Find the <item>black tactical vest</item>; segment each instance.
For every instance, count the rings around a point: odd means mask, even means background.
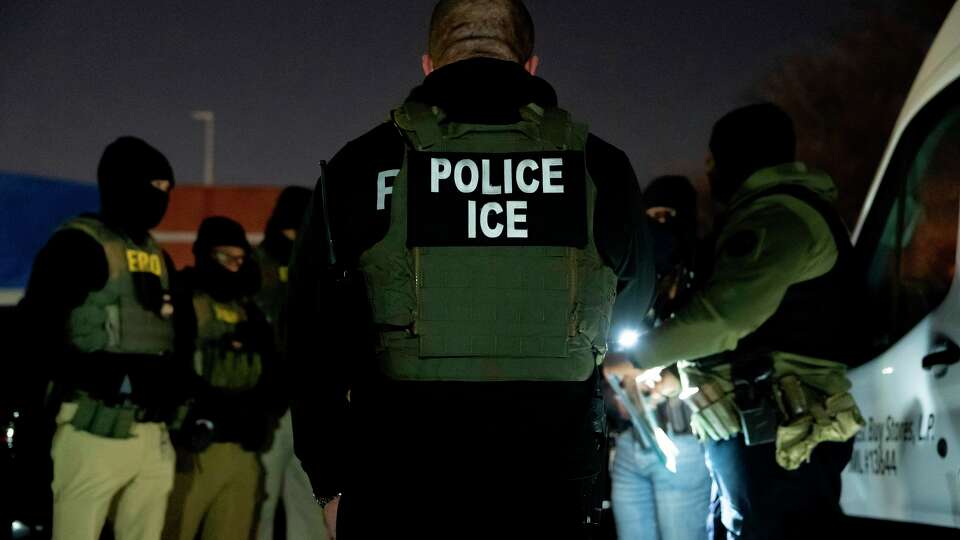
[[[779,351],[852,365],[857,361],[856,350],[864,351],[859,339],[863,334],[858,330],[857,311],[862,305],[858,299],[852,246],[847,228],[838,213],[829,202],[811,190],[797,185],[787,185],[765,190],[741,203],[746,206],[768,196],[788,195],[810,206],[822,216],[828,225],[837,248],[838,256],[833,268],[822,276],[790,286],[777,311],[758,329],[740,341],[737,349],[729,354],[735,357],[758,352]]]

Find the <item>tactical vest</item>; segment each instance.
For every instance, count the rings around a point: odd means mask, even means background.
[[[854,363],[864,348],[858,341],[857,321],[861,318],[854,311],[862,305],[855,296],[857,289],[852,258],[853,249],[845,224],[830,203],[811,190],[798,185],[786,185],[763,191],[741,203],[747,205],[766,197],[787,195],[801,201],[817,211],[829,226],[838,254],[836,262],[831,270],[822,276],[790,286],[775,313],[758,329],[740,341],[734,355],[739,351],[778,351],[850,365]]]
[[[274,342],[278,349],[282,348],[283,342],[278,323],[284,299],[287,293],[288,267],[286,263],[282,264],[260,245],[255,249],[254,256],[258,263],[261,273],[261,287],[254,300],[274,330]]]
[[[507,125],[476,125],[447,122],[443,111],[413,102],[393,112],[393,120],[408,143],[402,168],[396,172],[389,203],[390,227],[384,239],[360,256],[359,267],[366,280],[375,325],[380,329],[379,361],[382,371],[392,379],[423,381],[582,381],[589,378],[606,353],[606,340],[616,289],[616,276],[602,261],[593,240],[593,216],[597,190],[585,167],[584,150],[588,130],[559,109],[544,110],[532,104],[520,110],[521,121]],[[474,222],[479,204],[491,204],[477,185],[481,174],[489,177],[492,162],[503,168],[502,194],[525,188],[529,195],[535,182],[524,175],[537,166],[543,175],[542,192],[528,197],[530,216],[490,227],[490,212],[479,225]],[[453,193],[442,206],[419,202],[432,179],[423,177],[426,161],[435,167],[445,159],[448,166],[446,182],[456,182],[461,194]],[[560,237],[541,241],[563,227],[535,231],[537,219],[556,224],[556,211],[534,216],[543,200],[547,204],[563,201],[573,209],[568,220],[574,243]],[[562,155],[571,168],[564,171],[564,197],[576,191],[576,199],[553,198],[561,188],[549,184],[549,161],[536,162],[537,157]],[[501,201],[499,217],[509,220],[511,201]],[[466,181],[478,190],[470,195],[461,195]],[[513,164],[524,163],[528,166],[514,177]],[[461,177],[451,172],[458,157],[456,171],[473,168]],[[518,185],[506,188],[507,176]],[[425,219],[432,216],[434,223],[424,225]]]
[[[141,354],[161,354],[171,352],[174,347],[174,330],[171,312],[164,313],[148,309],[138,300],[135,273],[150,273],[158,278],[162,292],[168,294],[170,286],[170,277],[163,252],[153,239],[148,236],[145,245],[138,245],[129,238],[111,229],[94,216],[82,216],[69,220],[60,230],[80,230],[95,240],[102,246],[108,265],[109,275],[105,285],[101,290],[89,293],[82,305],[74,309],[69,316],[66,330],[68,340],[77,351],[85,353],[99,352]]]
[[[262,359],[259,353],[234,344],[232,338],[236,332],[238,325],[247,320],[246,308],[238,301],[218,302],[204,292],[194,292],[193,304],[198,326],[194,357],[194,368],[196,373],[211,386],[215,388],[239,391],[250,390],[256,386],[262,373]]]

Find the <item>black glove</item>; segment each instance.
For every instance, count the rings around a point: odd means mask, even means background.
[[[246,320],[238,323],[231,337],[233,341],[236,341],[242,344],[244,350],[253,351],[263,351],[268,344],[265,341],[265,328],[253,321]]]
[[[138,301],[142,307],[159,315],[163,314],[164,308],[164,303],[169,304],[170,300],[170,296],[169,291],[164,290],[160,277],[154,274],[146,272],[131,272],[135,293]]]

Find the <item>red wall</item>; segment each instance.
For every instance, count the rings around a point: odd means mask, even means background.
[[[164,219],[154,232],[163,246],[171,255],[179,268],[193,264],[192,245],[197,229],[204,218],[216,215],[226,216],[239,222],[244,227],[254,244],[258,242],[282,187],[221,187],[187,186],[178,185],[172,192],[170,206]]]

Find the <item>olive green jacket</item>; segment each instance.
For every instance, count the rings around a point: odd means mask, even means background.
[[[684,360],[693,360],[736,349],[738,342],[756,330],[776,312],[788,289],[792,285],[819,277],[829,272],[837,261],[838,251],[829,225],[817,211],[804,202],[785,194],[777,194],[757,199],[757,195],[767,190],[789,184],[799,184],[832,201],[836,199],[836,188],[830,177],[823,173],[808,169],[803,163],[791,163],[759,171],[750,177],[732,199],[725,215],[720,217],[723,227],[718,232],[713,272],[704,287],[693,295],[689,303],[678,311],[675,319],[643,336],[636,361],[643,368],[666,366]]]

